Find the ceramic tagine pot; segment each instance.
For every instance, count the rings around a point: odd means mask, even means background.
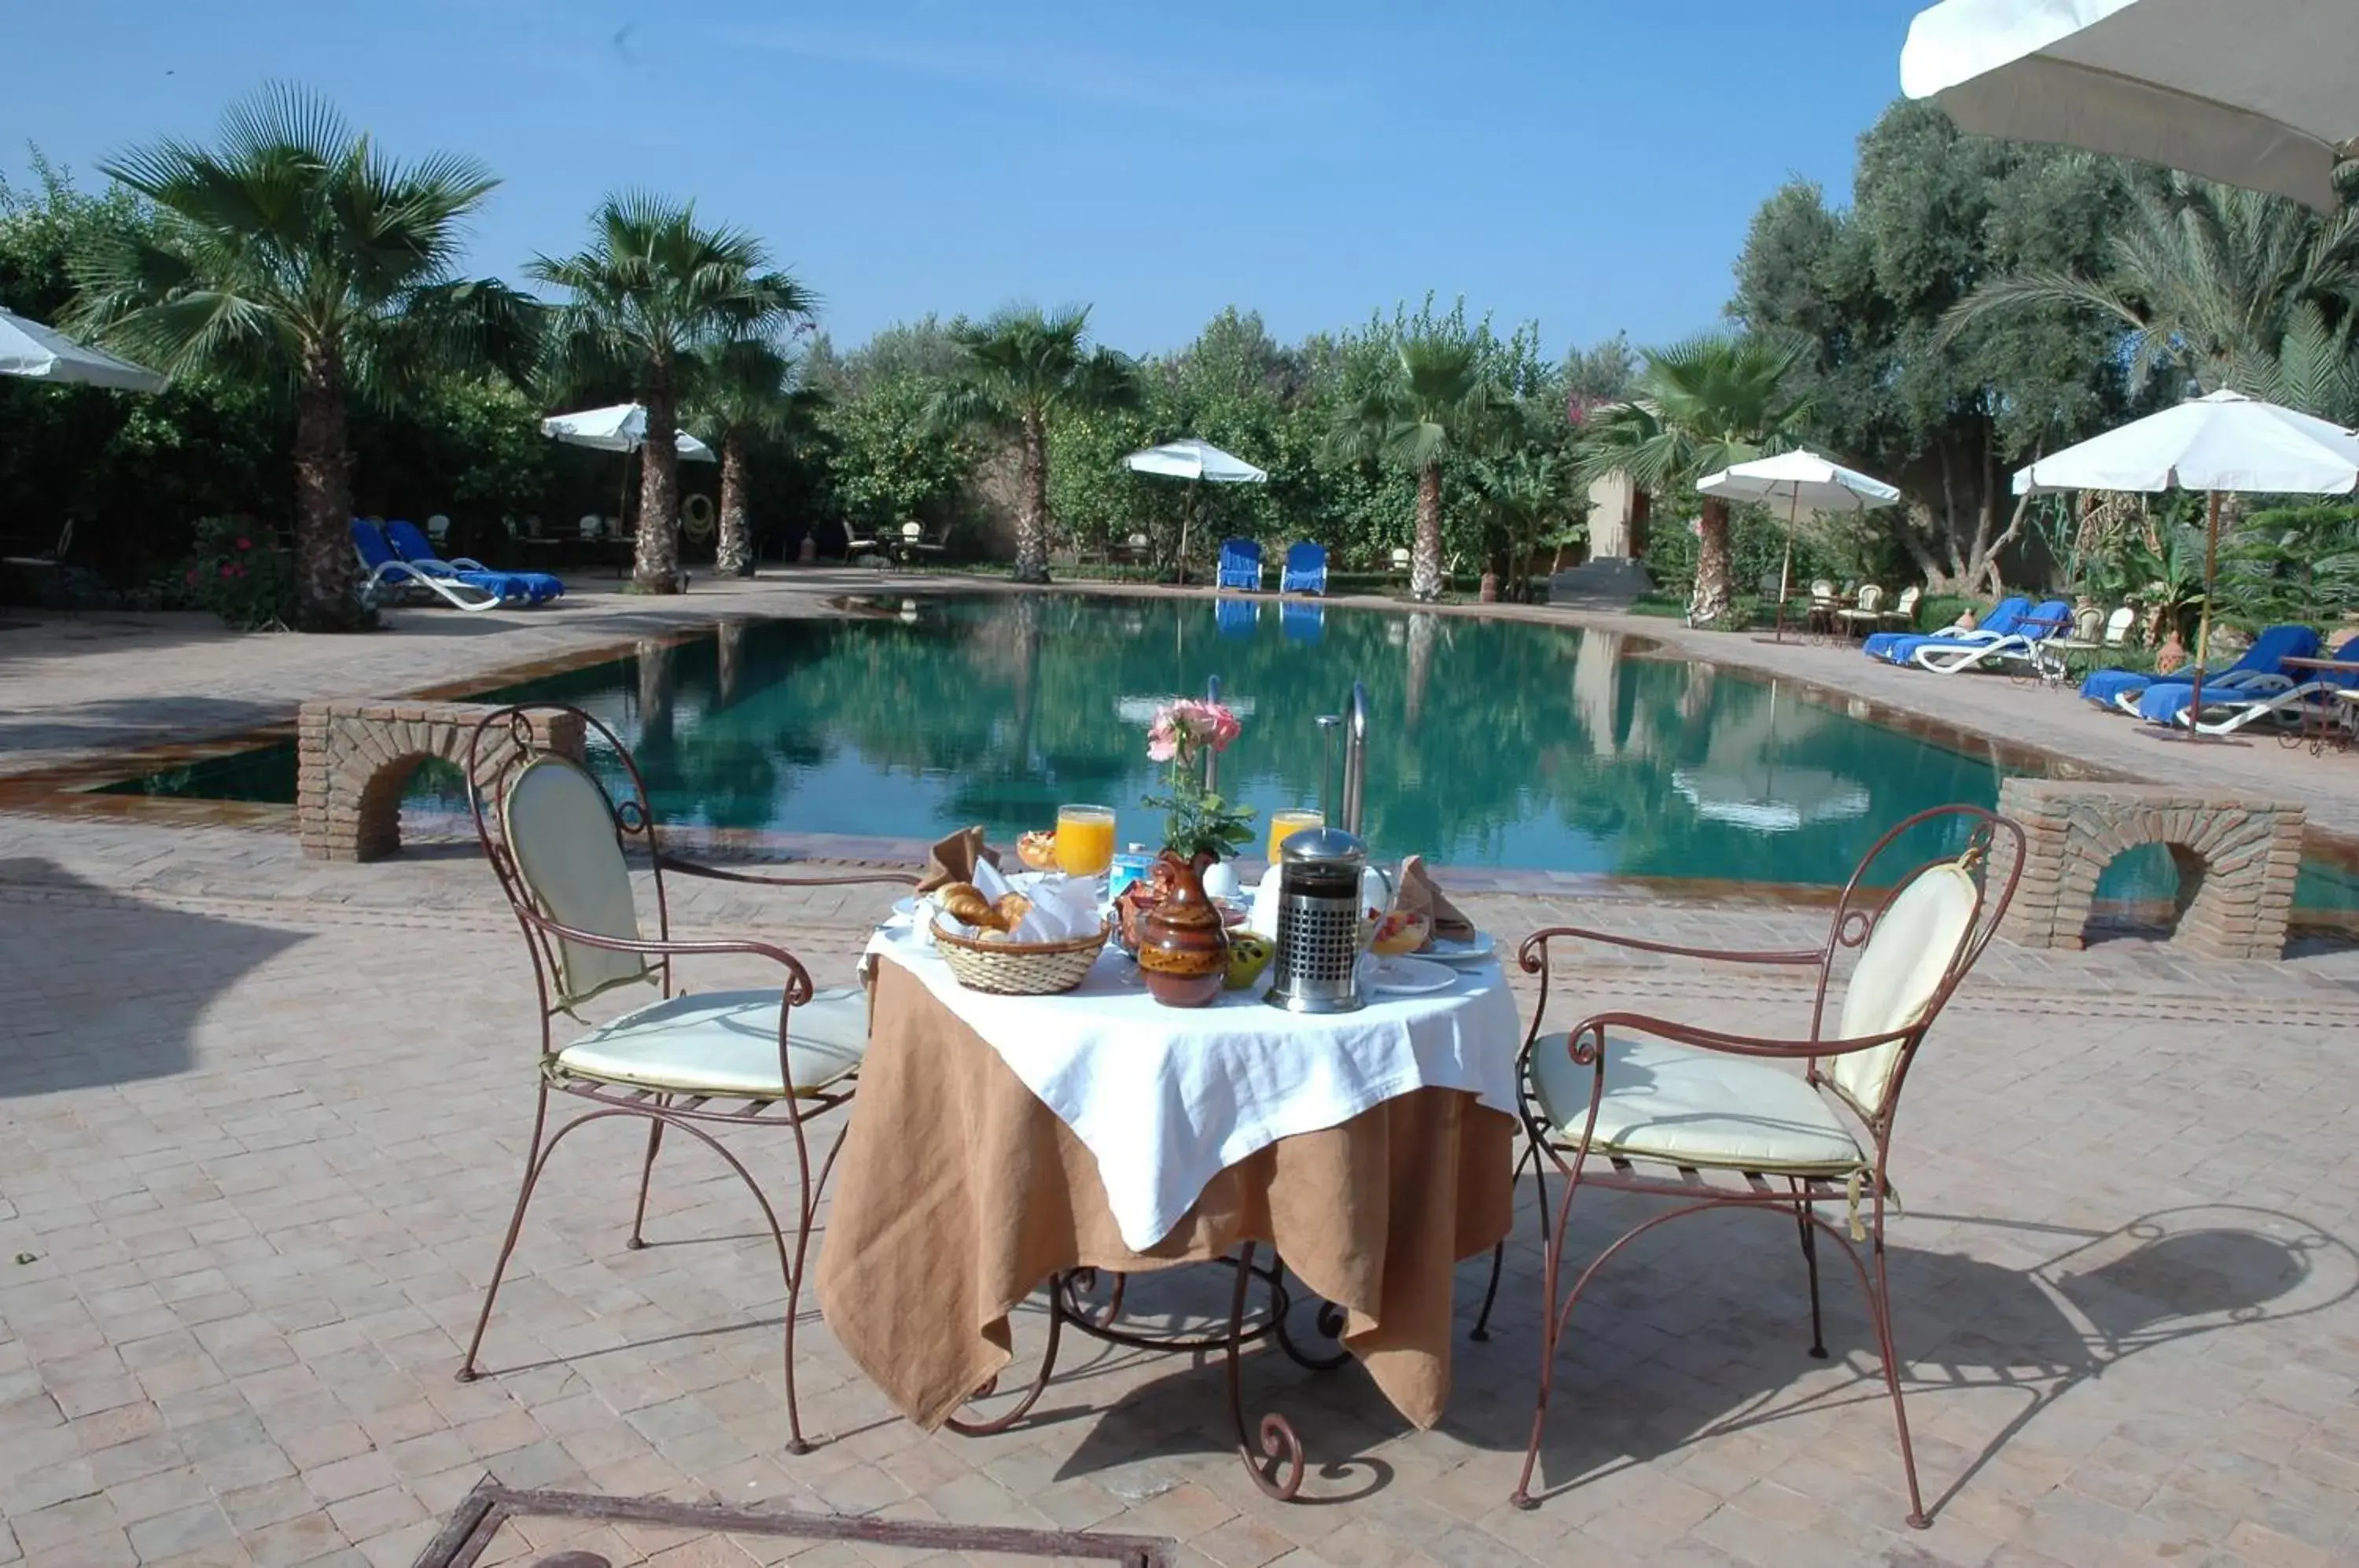
[[[1151,872],[1158,895],[1135,920],[1136,958],[1146,987],[1158,1002],[1169,1007],[1203,1007],[1216,998],[1223,989],[1228,971],[1228,936],[1220,910],[1202,887],[1201,876],[1212,856],[1185,859],[1166,849]]]

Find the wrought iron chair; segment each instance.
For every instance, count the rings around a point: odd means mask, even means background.
[[[1519,964],[1541,983],[1522,1056],[1522,1109],[1546,1237],[1540,1374],[1532,1432],[1512,1503],[1528,1509],[1558,1352],[1576,1303],[1602,1267],[1638,1236],[1672,1218],[1721,1208],[1767,1208],[1797,1222],[1810,1280],[1813,1356],[1824,1358],[1816,1239],[1821,1231],[1840,1244],[1859,1275],[1896,1422],[1913,1527],[1926,1527],[1892,1335],[1885,1254],[1887,1167],[1899,1094],[1927,1029],[1988,943],[2014,892],[2024,835],[2013,822],[1975,807],[1949,806],[1919,813],[1897,825],[1866,853],[1843,890],[1824,943],[1817,949],[1749,953],[1694,949],[1564,927],[1536,931],[1520,948]],[[1564,1032],[1544,1032],[1552,944],[1577,939],[1681,957],[1814,969],[1817,984],[1806,1035],[1753,1037],[1619,1010],[1593,1014]],[[1668,1198],[1678,1205],[1642,1221],[1597,1253],[1560,1300],[1571,1198],[1584,1186]],[[1942,835],[1962,846],[1908,871],[1888,893],[1867,883],[1885,853],[1910,835]],[[1566,1185],[1551,1226],[1543,1160]],[[1859,949],[1830,1018],[1838,956]],[[1840,1227],[1819,1212],[1841,1204],[1848,1222]],[[1486,1298],[1475,1336],[1485,1337],[1490,1303]]]
[[[1876,627],[1883,616],[1882,604],[1884,592],[1878,584],[1867,583],[1858,589],[1854,604],[1837,609],[1834,618],[1847,634],[1864,638]]]
[[[852,1099],[867,1039],[867,998],[860,988],[819,991],[800,961],[781,946],[747,940],[676,941],[670,932],[666,873],[783,887],[917,881],[910,874],[785,877],[699,866],[663,853],[641,774],[617,735],[593,717],[560,703],[505,707],[481,720],[469,742],[470,803],[480,841],[527,942],[538,985],[541,1036],[535,1121],[519,1193],[458,1378],[474,1381],[481,1345],[534,1192],[559,1144],[577,1127],[615,1116],[645,1119],[649,1131],[628,1247],[641,1248],[648,1184],[666,1130],[673,1130],[710,1147],[752,1192],[772,1235],[786,1286],[785,1375],[792,1452],[808,1453],[797,1407],[794,1347],[810,1225],[842,1135],[840,1129],[813,1174],[809,1123]],[[752,1126],[783,1132],[792,1139],[799,1197],[787,1225],[743,1161],[708,1128]],[[720,955],[766,959],[782,972],[780,987],[674,994],[673,960]],[[554,1027],[594,997],[648,985],[657,997],[561,1042]],[[625,851],[642,849],[651,861],[654,936],[645,936]],[[619,758],[619,799],[585,763],[592,742]],[[551,1132],[551,1094],[571,1096],[585,1107]]]

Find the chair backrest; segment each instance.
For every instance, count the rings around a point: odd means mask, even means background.
[[[1873,613],[1879,609],[1883,595],[1883,589],[1878,585],[1870,583],[1862,586],[1857,594],[1856,607],[1861,611]]]
[[[1411,565],[1412,554],[1408,547],[1394,547],[1390,552],[1391,564],[1396,570],[1404,569]]]
[[[1810,586],[1810,593],[1814,600],[1832,602],[1835,596],[1835,588],[1832,580],[1821,578],[1812,580]]]
[[[637,941],[643,932],[625,850],[625,838],[636,835],[654,847],[653,819],[636,768],[612,731],[581,711],[552,703],[499,709],[480,722],[472,736],[467,762],[471,807],[479,838],[533,950],[546,1012],[569,1011],[605,991],[641,982],[669,993],[669,964],[642,954],[560,936],[538,921],[620,941]],[[627,789],[619,801],[560,736],[578,737],[613,749],[621,758]],[[669,935],[660,863],[654,866],[658,937]]]
[[[2075,609],[2071,631],[2073,640],[2081,642],[2096,642],[2104,626],[2104,611],[2093,604],[2083,604]]]
[[[2018,629],[2023,637],[2035,641],[2067,634],[2074,625],[2074,607],[2068,600],[2050,599],[2025,616]]]
[[[2117,647],[2124,644],[2136,623],[2137,613],[2134,605],[2125,604],[2115,608],[2104,620],[2103,640],[2107,647]]]
[[[438,545],[447,539],[452,526],[451,520],[447,515],[436,513],[428,517],[425,527],[428,537]]]
[[[1220,548],[1220,565],[1223,570],[1258,572],[1262,557],[1261,548],[1257,541],[1242,539],[1232,539],[1223,541]]]
[[[915,540],[922,538],[923,530],[921,524],[914,520],[906,522],[901,527],[900,532],[905,540]]]
[[[2020,631],[2022,622],[2029,612],[2029,601],[2020,596],[2010,596],[2001,602],[1981,624],[1978,629],[1984,632],[2001,635],[2012,635]]]
[[[1903,589],[1897,596],[1896,610],[1905,613],[1912,613],[1921,599],[1923,591],[1920,586],[1912,584]]]
[[[578,528],[582,539],[595,541],[603,537],[605,528],[604,519],[598,514],[587,514],[579,518]]]
[[[1324,546],[1312,541],[1299,541],[1288,546],[1286,560],[1286,571],[1290,573],[1322,573],[1326,567],[1327,554]]]
[[[353,518],[349,525],[350,536],[364,564],[372,571],[399,560],[377,526],[364,519]]]
[[[1813,1021],[1814,1038],[1853,1040],[1890,1033],[1900,1037],[1875,1047],[1814,1061],[1812,1073],[1844,1098],[1873,1127],[1886,1127],[1917,1047],[1947,1000],[1986,947],[2013,896],[2023,858],[2023,832],[2015,822],[1978,807],[1947,805],[1919,813],[1894,827],[1869,850],[1853,872],[1830,930]],[[1937,834],[1963,842],[1904,874],[1887,894],[1869,886],[1887,852],[1907,838],[1919,844]],[[1832,1033],[1825,1029],[1829,985],[1838,951],[1854,946],[1861,952],[1848,976]]]
[[[405,520],[394,520],[385,524],[385,535],[393,550],[403,560],[409,562],[432,562],[440,559],[432,545],[416,525]]]
[[[2266,628],[2232,667],[2234,671],[2265,674],[2282,673],[2282,660],[2288,658],[2315,657],[2321,642],[2316,631],[2308,626],[2286,625]]]

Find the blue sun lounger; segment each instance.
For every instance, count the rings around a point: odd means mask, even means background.
[[[412,522],[393,519],[385,525],[386,540],[401,561],[431,577],[476,577],[504,579],[522,585],[531,604],[538,604],[562,596],[566,591],[562,581],[547,572],[494,571],[467,557],[446,561],[439,556],[430,541]]]
[[[531,603],[528,586],[498,572],[464,572],[450,568],[443,573],[431,573],[398,559],[377,525],[355,518],[349,525],[349,534],[365,575],[361,590],[364,596],[386,588],[422,589],[457,609],[472,613],[506,605],[522,608]]]
[[[1327,590],[1328,559],[1325,548],[1314,542],[1303,541],[1288,546],[1281,578],[1280,592],[1324,595]]]
[[[1223,542],[1219,554],[1216,581],[1216,589],[1257,592],[1262,586],[1264,566],[1261,545],[1253,539],[1233,539]]]
[[[2283,658],[2311,658],[2319,652],[2320,639],[2305,626],[2271,629],[2309,633],[2306,643],[2280,648],[2267,670],[2253,669],[2205,678],[2202,689],[2204,715],[2213,715],[2199,723],[2190,715],[2195,694],[2193,680],[2178,675],[2151,681],[2138,692],[2130,710],[2137,716],[2158,724],[2187,724],[2205,733],[2225,734],[2274,712],[2297,716],[2302,702],[2349,684],[2352,678],[2342,672],[2288,672],[2279,662]],[[2359,659],[2359,637],[2347,640],[2329,657],[2340,661]]]
[[[2321,644],[2316,632],[2305,626],[2287,625],[2266,628],[2234,664],[2204,674],[2205,686],[2226,692],[2244,687],[2254,681],[2282,677],[2282,659],[2312,657]],[[2141,713],[2141,699],[2148,688],[2158,683],[2191,687],[2192,672],[2181,670],[2161,677],[2154,672],[2111,669],[2093,672],[2082,684],[2079,694],[2102,707],[2136,715]]]
[[[1908,665],[1918,646],[1939,643],[1962,647],[1994,642],[2017,634],[2029,610],[2028,600],[2016,595],[1999,602],[1983,625],[1970,631],[1943,630],[1930,633],[1901,631],[1872,634],[1863,645],[1868,655],[1890,663]]]

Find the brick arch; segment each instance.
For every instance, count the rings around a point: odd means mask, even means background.
[[[299,715],[298,829],[304,854],[312,858],[372,862],[398,852],[401,796],[419,763],[433,757],[465,770],[468,747],[478,722],[497,709],[487,704],[388,702],[364,700],[329,700],[303,703]],[[579,717],[541,714],[535,718],[536,745],[580,757],[584,738]],[[508,759],[514,742],[501,734],[486,747],[485,768],[495,773]]]
[[[2305,814],[2299,805],[2254,802],[2166,786],[2014,778],[2002,782],[1998,810],[2020,824],[2025,833],[2023,877],[1999,933],[2024,946],[2082,949],[2099,877],[2120,854],[2149,844],[2164,845],[2180,875],[2172,942],[2198,956],[2229,959],[2280,957],[2285,942],[2300,855]]]

